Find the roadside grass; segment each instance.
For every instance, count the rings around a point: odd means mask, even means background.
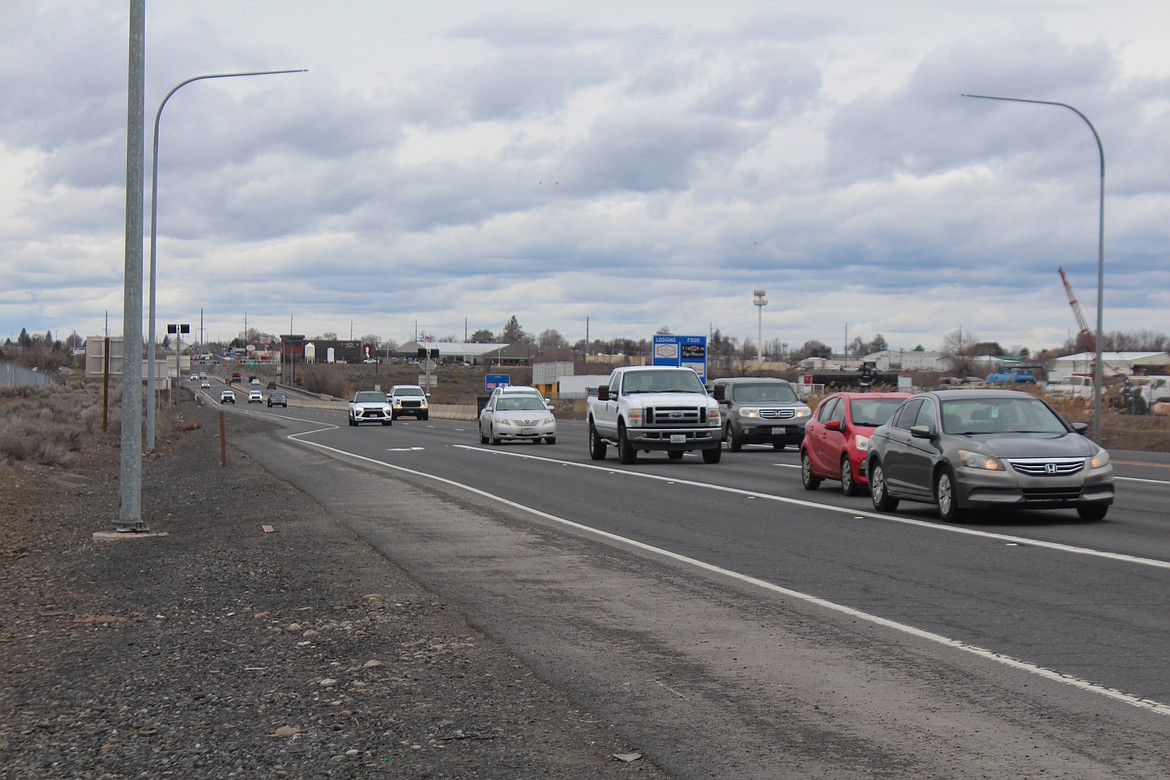
[[[116,438],[120,435],[121,407],[120,385],[111,386],[107,419],[107,432],[102,433],[102,389],[99,382],[80,380],[61,385],[17,386],[0,388],[0,458],[9,463],[21,461],[65,468],[74,468],[84,447],[98,435]],[[164,406],[156,416],[156,436],[164,436],[178,427],[177,417]]]

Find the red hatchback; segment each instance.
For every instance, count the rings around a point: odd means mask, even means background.
[[[801,448],[801,474],[803,486],[809,490],[816,490],[823,479],[841,480],[843,493],[856,496],[868,482],[866,471],[866,458],[869,447],[869,437],[876,428],[886,422],[905,399],[910,397],[910,393],[865,393],[843,392],[828,396],[820,402],[807,426]]]

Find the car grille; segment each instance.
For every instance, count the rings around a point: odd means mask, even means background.
[[[1019,459],[1008,459],[1008,463],[1018,472],[1025,475],[1042,477],[1047,476],[1068,476],[1081,472],[1085,466],[1085,458],[1063,458],[1059,459],[1045,458],[1023,458]]]
[[[416,400],[415,401],[407,400],[401,400],[400,405],[404,408],[421,408],[421,402]]]
[[[794,418],[796,413],[794,408],[761,408],[759,411],[760,418],[769,420],[790,419]]]
[[[1058,488],[1025,488],[1022,492],[1024,502],[1073,501],[1079,499],[1081,495],[1080,487],[1075,487],[1067,488],[1062,487]]]
[[[653,426],[660,427],[685,426],[706,423],[706,409],[692,406],[662,406],[646,408],[644,414],[644,425],[648,427]]]

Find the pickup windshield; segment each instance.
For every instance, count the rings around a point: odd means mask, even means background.
[[[697,375],[689,369],[685,371],[639,371],[626,374],[623,379],[622,393],[702,393],[706,392]]]

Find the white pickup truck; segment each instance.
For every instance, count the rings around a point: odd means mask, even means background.
[[[671,460],[681,459],[686,451],[700,450],[705,463],[718,463],[723,449],[719,404],[708,394],[694,371],[688,368],[652,366],[632,366],[613,369],[607,384],[599,387],[597,397],[588,397],[588,432],[590,457],[594,460],[605,459],[609,443],[617,446],[620,463],[635,464],[638,451],[665,450]]]

